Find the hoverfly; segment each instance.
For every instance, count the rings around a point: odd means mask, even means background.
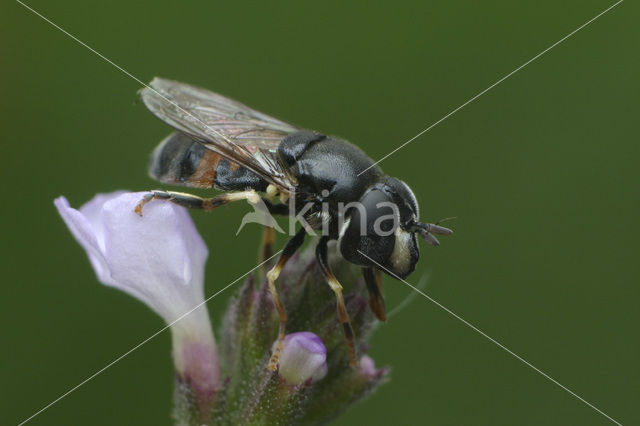
[[[386,320],[384,301],[381,290],[381,270],[396,278],[404,278],[413,271],[419,257],[416,233],[433,246],[440,244],[433,234],[448,235],[453,231],[436,224],[419,222],[418,203],[411,189],[401,180],[388,176],[358,147],[341,139],[292,126],[213,92],[178,82],[156,78],[140,92],[143,102],[152,113],[175,129],[153,152],[149,172],[152,178],[167,184],[223,190],[227,193],[206,199],[180,192],[152,191],[140,201],[134,210],[141,215],[143,205],[154,199],[167,200],[185,207],[209,210],[236,200],[246,200],[254,204],[263,201],[271,214],[297,215],[306,204],[303,215],[312,229],[324,229],[316,248],[316,259],[326,280],[336,296],[338,318],[342,325],[352,366],[357,364],[354,337],[342,293],[342,287],[329,268],[327,248],[328,241],[337,240],[340,253],[349,262],[361,266],[369,294],[369,306],[379,320]],[[276,370],[284,338],[287,315],[276,288],[276,281],[284,265],[302,244],[309,228],[303,226],[287,243],[276,263],[267,274],[269,288],[280,319],[279,333],[269,364],[269,369]],[[338,203],[358,203],[360,208],[353,208],[339,214]],[[390,216],[396,220],[382,222],[383,234],[373,226],[384,216]],[[273,245],[274,237],[273,230],[267,239],[265,252]],[[285,204],[289,196],[295,202],[292,210]],[[281,202],[273,202],[278,195]]]

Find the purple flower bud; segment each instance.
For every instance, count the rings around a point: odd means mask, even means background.
[[[313,333],[309,332],[296,332],[286,336],[284,341],[279,363],[279,374],[287,383],[295,385],[301,384],[310,379],[312,383],[322,379],[327,374],[326,353],[326,349],[321,339]]]
[[[179,319],[172,327],[174,362],[178,373],[189,380],[201,392],[212,394],[219,381],[219,370],[216,348],[208,313],[204,305],[181,318],[185,314],[204,302],[204,268],[208,252],[187,211],[169,202],[154,202],[145,206],[143,218],[132,211],[144,193],[128,193],[119,191],[109,194],[100,194],[77,210],[70,207],[65,197],[59,197],[54,202],[60,214],[78,243],[85,249],[99,281],[108,286],[114,287],[131,295],[140,300],[161,316],[169,325]]]
[[[359,364],[359,373],[364,376],[371,377],[376,375],[377,371],[375,367],[375,364],[373,359],[367,355],[363,355],[360,359]]]

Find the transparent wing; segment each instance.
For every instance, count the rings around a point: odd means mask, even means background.
[[[283,138],[299,129],[248,107],[243,104],[207,90],[182,83],[155,77],[150,85],[141,90],[141,97],[148,109],[163,121],[177,130],[186,134],[209,149],[251,170],[278,187],[281,191],[290,192],[295,185],[295,179],[281,162],[277,154],[278,145]]]

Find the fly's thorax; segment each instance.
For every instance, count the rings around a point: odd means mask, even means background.
[[[382,173],[378,167],[371,167],[374,163],[362,150],[348,142],[334,137],[324,137],[305,144],[303,152],[297,152],[295,163],[291,163],[291,170],[301,186],[301,190],[319,195],[324,190],[328,191],[327,199],[336,203],[341,202],[346,203],[356,201],[376,182],[380,179]],[[364,174],[358,174],[368,168]]]

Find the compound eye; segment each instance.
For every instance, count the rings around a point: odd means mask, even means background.
[[[365,235],[374,238],[392,235],[397,227],[399,214],[397,205],[393,203],[389,195],[381,190],[377,189],[372,189],[364,195],[351,213],[351,220],[349,226],[351,232],[358,231],[359,235],[363,236]]]
[[[363,196],[358,204],[352,207],[348,214],[349,223],[340,241],[340,250],[347,261],[361,265],[374,265],[372,260],[384,265],[388,262],[395,244],[395,230],[399,222],[397,207],[386,193],[378,189],[372,189]]]

